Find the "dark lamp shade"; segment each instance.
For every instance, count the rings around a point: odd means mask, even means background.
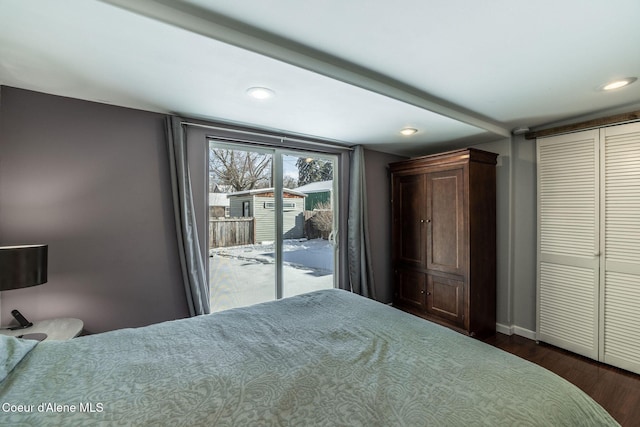
[[[0,246],[0,291],[3,291],[22,288],[39,285],[47,282],[48,245],[26,245],[22,246]]]

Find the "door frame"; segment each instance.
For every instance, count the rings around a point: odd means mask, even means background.
[[[346,221],[346,215],[341,215],[341,208],[347,196],[345,189],[349,190],[344,177],[345,163],[345,156],[348,160],[348,151],[334,152],[315,150],[311,151],[307,148],[290,147],[266,146],[256,142],[249,142],[245,140],[232,140],[209,134],[206,138],[206,152],[205,161],[207,162],[206,187],[208,192],[208,170],[209,148],[211,143],[215,143],[219,148],[263,153],[272,155],[272,176],[274,192],[274,221],[275,225],[274,236],[275,286],[275,300],[284,298],[283,249],[283,237],[284,233],[283,214],[283,182],[284,174],[283,159],[285,155],[304,157],[326,158],[333,161],[333,181],[332,196],[333,218],[333,256],[334,260],[333,281],[333,288],[339,288],[346,275],[346,239],[341,239],[341,230],[346,230],[346,226],[341,227]],[[208,211],[203,222],[204,241],[208,242],[210,229],[209,231]],[[206,263],[207,279],[209,279],[209,262]],[[208,244],[205,244],[206,254],[204,259],[208,259]],[[208,209],[207,203],[204,209]]]

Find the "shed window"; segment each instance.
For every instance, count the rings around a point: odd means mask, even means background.
[[[296,203],[294,202],[283,202],[283,210],[295,210],[296,208]],[[264,208],[267,209],[275,209],[275,202],[264,202]]]

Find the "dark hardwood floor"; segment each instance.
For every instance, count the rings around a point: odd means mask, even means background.
[[[577,386],[596,401],[604,408],[624,427],[640,427],[640,376],[629,372],[606,365],[544,343],[538,344],[534,341],[516,335],[510,336],[499,333],[484,340],[487,343],[521,357],[539,365],[557,374]]]

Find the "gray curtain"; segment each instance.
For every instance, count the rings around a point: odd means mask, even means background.
[[[168,146],[174,208],[179,254],[188,307],[191,316],[210,313],[210,293],[206,277],[197,231],[197,227],[194,209],[189,168],[187,158],[186,128],[182,125],[180,117],[168,116],[166,120],[166,129]]]
[[[350,175],[348,221],[347,241],[348,251],[349,284],[351,292],[370,298],[375,299],[375,290],[371,260],[371,254],[369,236],[364,158],[364,149],[357,145],[351,154],[350,165]]]

